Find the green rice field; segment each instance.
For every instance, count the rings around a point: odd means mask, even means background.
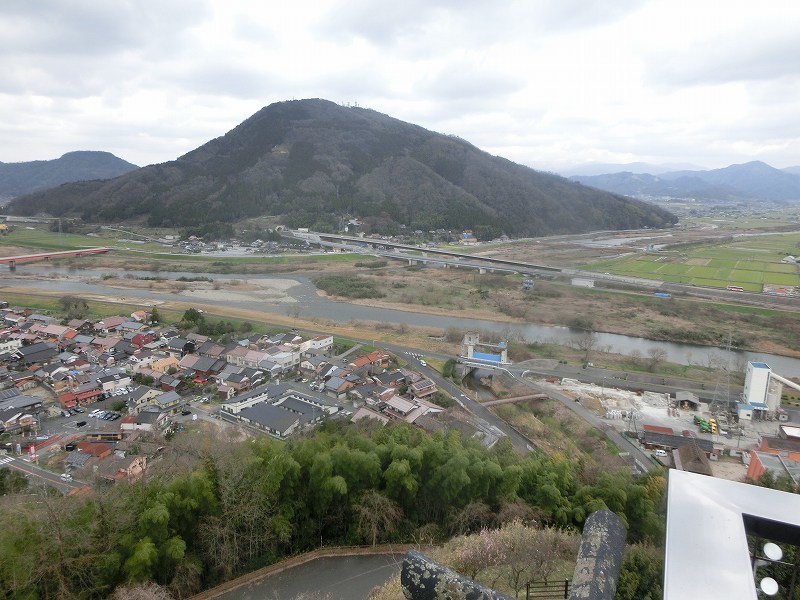
[[[739,237],[727,243],[714,245],[668,248],[661,251],[640,253],[585,265],[586,270],[613,272],[613,274],[660,280],[668,282],[720,288],[735,286],[751,292],[773,291],[782,293],[800,285],[800,264],[781,262],[786,256],[800,256],[800,233],[790,233]]]

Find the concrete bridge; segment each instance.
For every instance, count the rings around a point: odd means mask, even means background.
[[[114,250],[109,247],[98,247],[94,248],[72,250],[47,252],[24,255],[11,256],[7,257],[0,257],[0,264],[4,263],[9,264],[9,269],[12,271],[16,270],[16,265],[18,262],[43,260],[47,261],[53,258],[57,258],[69,256],[81,256],[85,255],[106,253]]]

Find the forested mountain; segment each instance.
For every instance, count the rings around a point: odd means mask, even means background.
[[[14,163],[0,163],[0,204],[7,200],[39,190],[53,187],[68,182],[109,179],[138,169],[138,167],[108,152],[94,151],[77,151],[67,153],[57,159]]]
[[[639,196],[667,196],[683,198],[697,198],[713,200],[745,200],[752,199],[781,201],[800,200],[800,175],[791,168],[782,170],[776,169],[762,162],[755,161],[744,164],[734,165],[720,169],[671,171],[656,176],[648,173],[636,173],[629,171],[588,176],[572,176],[572,180],[615,193]]]
[[[582,186],[555,175],[542,173],[483,152],[462,139],[438,134],[367,109],[345,107],[318,99],[282,102],[267,106],[232,130],[172,162],[149,166],[109,181],[68,184],[14,201],[10,206],[14,214],[72,215],[101,221],[140,220],[154,226],[190,226],[216,221],[230,222],[261,215],[278,215],[286,225],[330,230],[344,214],[362,218],[385,230],[403,224],[414,229],[467,228],[491,234],[534,235],[670,225],[676,217],[652,205]]]

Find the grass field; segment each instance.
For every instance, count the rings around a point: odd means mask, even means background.
[[[36,228],[17,227],[7,235],[0,236],[0,246],[11,246],[29,249],[31,253],[48,250],[57,251],[106,246],[114,249],[114,256],[135,258],[142,261],[177,261],[191,263],[207,263],[214,267],[233,267],[237,265],[256,264],[296,264],[326,262],[349,262],[363,259],[362,255],[350,253],[340,253],[297,255],[282,255],[248,254],[243,256],[220,254],[183,254],[179,248],[170,250],[155,242],[137,244],[119,239],[123,234],[119,232],[104,232],[96,237],[72,234],[60,234]]]
[[[780,261],[789,255],[800,255],[800,233],[755,236],[742,236],[726,243],[704,246],[686,247],[660,252],[649,252],[593,263],[584,267],[596,271],[607,271],[615,274],[662,280],[668,282],[690,284],[720,288],[737,285],[746,291],[761,292],[768,288],[793,287],[800,286],[800,269],[797,264],[787,264]]]

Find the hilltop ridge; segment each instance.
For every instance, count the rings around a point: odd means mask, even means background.
[[[66,153],[57,159],[10,163],[0,163],[0,206],[6,201],[35,191],[53,187],[68,182],[109,179],[140,168],[108,152],[98,151],[74,151]]]
[[[677,220],[672,214],[650,204],[580,185],[556,175],[540,172],[488,154],[460,138],[435,133],[369,109],[346,107],[321,99],[279,102],[263,108],[229,132],[170,162],[149,166],[108,181],[75,183],[26,196],[9,205],[14,213],[27,215],[44,212],[60,216],[81,216],[86,220],[114,221],[139,220],[154,226],[189,226],[212,222],[231,222],[262,215],[277,216],[285,225],[331,230],[340,215],[354,215],[385,231],[403,225],[413,229],[468,228],[492,237],[501,234],[534,236],[595,230],[669,226]]]

